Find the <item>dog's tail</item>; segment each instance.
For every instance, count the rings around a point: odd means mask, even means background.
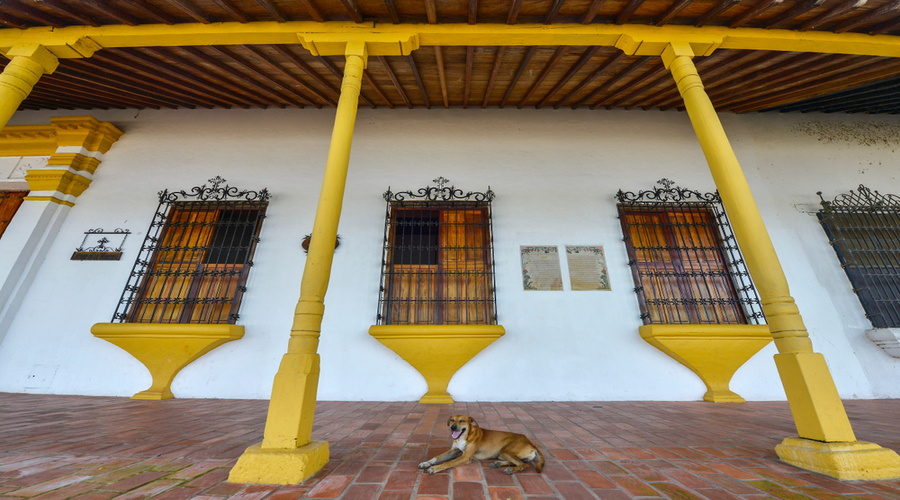
[[[534,448],[536,454],[536,458],[534,461],[534,465],[537,472],[541,474],[545,461],[543,455],[537,447]]]

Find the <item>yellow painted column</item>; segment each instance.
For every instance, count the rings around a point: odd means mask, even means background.
[[[774,248],[747,182],[692,60],[693,53],[688,43],[672,43],[663,51],[662,58],[675,80],[732,224],[733,229],[760,297],[768,325],[779,352],[775,360],[794,418],[800,439],[788,438],[776,450],[782,459],[801,467],[843,479],[880,479],[900,476],[900,458],[894,452],[870,443],[857,442],[829,370],[822,355],[815,353]]]
[[[58,67],[58,59],[45,48],[39,45],[24,45],[12,47],[5,55],[11,59],[0,75],[0,128],[4,127],[23,101],[29,94],[42,75],[52,73]]]
[[[300,298],[296,309],[288,348],[275,377],[263,442],[248,448],[231,471],[228,481],[241,483],[292,484],[303,482],[322,468],[328,461],[328,442],[311,441],[319,368],[317,349],[324,309],[324,300],[329,280],[349,161],[350,150],[363,72],[368,57],[364,42],[347,43],[344,73],[325,173],[302,280]]]

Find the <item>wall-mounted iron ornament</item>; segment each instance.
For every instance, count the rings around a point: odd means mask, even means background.
[[[311,234],[306,234],[301,242],[301,246],[304,251],[304,253],[308,253],[310,243],[311,239]],[[340,235],[336,235],[335,244],[335,249],[339,248],[340,242]]]
[[[101,228],[86,230],[82,244],[76,249],[70,260],[120,260],[122,255],[122,251],[127,235],[131,234],[129,230],[117,228],[113,231],[105,231]],[[109,246],[108,244],[114,241],[118,241],[118,246]],[[89,240],[96,243],[92,246],[87,246]]]

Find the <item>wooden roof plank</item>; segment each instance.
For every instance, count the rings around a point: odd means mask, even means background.
[[[711,20],[724,13],[731,8],[738,4],[741,0],[720,0],[718,3],[703,14],[695,21],[694,25],[698,27],[702,27]]]
[[[132,82],[126,83],[127,78],[121,78],[122,74],[100,70],[96,65],[91,65],[81,60],[72,60],[70,64],[64,69],[58,67],[55,73],[81,79],[107,87],[139,96],[151,96],[157,101],[169,103],[175,107],[184,107],[192,109],[198,106],[179,97],[173,97],[171,92],[157,90],[142,83],[136,84]]]
[[[625,6],[618,14],[615,20],[616,25],[620,25],[625,24],[632,16],[637,9],[643,4],[645,0],[629,0]]]
[[[471,87],[472,73],[474,62],[474,46],[467,46],[466,51],[466,59],[464,83],[463,109],[467,109],[469,100]]]
[[[573,96],[606,71],[611,66],[625,56],[623,52],[618,51],[611,57],[610,57],[584,79],[572,90],[555,104],[553,105],[554,109],[558,109]]]
[[[78,9],[71,7],[65,3],[58,0],[41,0],[41,4],[47,9],[53,11],[54,15],[63,14],[64,16],[68,16],[86,25],[96,27],[101,26],[101,23],[95,18],[87,13],[84,8]]]
[[[320,108],[322,105],[313,101],[306,96],[298,92],[264,72],[233,51],[231,47],[215,46],[210,46],[211,50],[215,50],[248,71],[276,86],[270,89],[271,91],[279,94],[298,107],[309,105]],[[281,87],[281,91],[278,87]]]
[[[393,70],[384,56],[377,56],[377,58],[381,63],[384,67],[387,73],[395,88],[408,108],[412,110],[413,106],[401,84]]]
[[[363,14],[355,0],[340,0],[340,2],[344,7],[350,16],[353,21],[357,23],[362,23],[364,18]]]
[[[445,74],[445,70],[441,46],[434,46],[436,61],[444,107],[449,108],[448,92]]]
[[[665,12],[655,19],[653,23],[657,26],[662,26],[666,24],[679,13],[692,3],[695,0],[680,0],[673,3]]]
[[[870,23],[882,17],[900,10],[900,0],[894,0],[868,12],[842,22],[833,28],[834,33],[842,33]]]
[[[780,4],[785,0],[759,0],[759,2],[741,15],[732,20],[728,27],[737,28],[742,26],[748,22],[753,20],[766,11]]]
[[[210,66],[219,72],[232,78],[242,86],[248,86],[263,95],[268,96],[272,104],[281,107],[292,103],[283,97],[274,93],[267,87],[262,85],[258,82],[228,65],[218,60],[197,47],[181,47],[180,49],[188,53],[202,62]]]
[[[178,19],[170,15],[166,12],[152,4],[146,0],[129,0],[129,5],[147,15],[151,18],[168,25],[172,25],[177,23]]]
[[[595,46],[589,48],[569,70],[557,83],[536,105],[536,109],[539,109],[561,89],[585,64],[598,53],[601,47]]]
[[[77,85],[87,93],[99,95],[108,95],[112,98],[119,98],[126,102],[132,102],[141,103],[142,106],[157,109],[164,107],[177,110],[178,105],[158,96],[148,95],[142,91],[129,91],[128,86],[122,87],[109,84],[102,81],[98,82],[91,79],[91,75],[82,73],[77,70],[66,68],[60,68],[52,75],[46,75],[38,85],[51,84],[62,86],[68,84]]]
[[[847,1],[843,1],[835,7],[826,11],[815,17],[807,21],[797,28],[800,31],[806,31],[820,26],[826,23],[833,18],[840,16],[851,10],[861,7],[867,3],[867,0],[857,0],[853,1],[849,0]]]
[[[585,103],[594,98],[602,92],[608,89],[613,85],[641,67],[652,59],[657,59],[656,57],[646,56],[635,61],[620,72],[616,74],[600,85],[587,95],[572,105],[572,109],[577,109],[580,105]],[[595,109],[593,105],[590,109]]]
[[[250,21],[250,19],[244,12],[239,9],[229,0],[212,0],[215,4],[226,12],[230,16],[236,21],[240,23],[246,23]]]
[[[256,0],[276,22],[283,23],[289,20],[275,4],[270,0]]]
[[[269,56],[258,46],[247,45],[242,47],[251,53],[267,65],[298,85],[306,92],[312,95],[321,102],[336,107],[338,101],[322,94],[319,90],[312,87],[305,82],[296,75],[286,69],[280,64]]]
[[[401,21],[399,15],[396,5],[395,0],[384,0],[385,5],[388,11],[389,16],[393,24],[400,24]]]
[[[665,71],[665,67],[661,63],[649,69],[642,75],[635,78],[631,81],[617,90],[615,95],[606,98],[592,106],[591,109],[596,109],[601,106],[610,109],[617,107],[617,103],[622,101],[628,98],[636,91],[642,88],[650,83],[652,78],[656,77],[655,82],[659,82],[665,77],[669,77],[669,75],[658,76],[661,71]],[[609,101],[615,98],[616,100],[612,102]]]
[[[369,75],[368,71],[364,70],[363,73],[363,78],[364,82],[370,86],[381,98],[391,110],[395,108],[395,106],[393,103],[383,92]]]
[[[565,1],[566,0],[554,0],[552,5],[550,9],[546,15],[544,19],[543,24],[548,25],[553,23]]]
[[[209,15],[201,10],[188,0],[164,0],[174,6],[198,22],[205,24],[209,24],[211,21]]]
[[[125,105],[108,104],[112,107],[122,109],[127,109],[127,107],[151,107],[155,109],[160,109],[160,105],[152,103],[152,101],[135,96],[131,97],[114,91],[101,89],[94,87],[88,88],[64,79],[56,78],[42,78],[41,83],[35,87],[34,91],[43,90],[51,90],[57,93],[65,92],[80,97],[82,96],[93,99],[99,98],[108,102],[116,102],[125,103]]]
[[[60,28],[66,25],[63,20],[35,8],[23,4],[17,0],[5,0],[0,3],[0,9],[4,10],[8,13],[13,13],[16,15],[56,28]]]
[[[806,0],[806,1],[799,3],[781,14],[769,20],[762,24],[762,27],[767,28],[773,27],[785,22],[791,21],[807,12],[820,7],[824,4],[825,0]]]
[[[486,108],[501,65],[503,53],[505,52],[506,46],[501,46],[497,48],[491,72],[482,104],[482,109]]]
[[[593,20],[606,1],[607,0],[592,0],[588,8],[583,15],[580,21],[583,24],[590,24]]]
[[[519,102],[517,105],[517,109],[522,109],[537,89],[540,86],[562,59],[563,56],[570,50],[570,46],[560,46],[556,51],[545,66],[544,70],[541,73],[523,98]]]
[[[468,24],[472,24],[473,25],[477,23],[478,0],[469,0],[468,20]]]
[[[301,58],[284,45],[273,44],[270,47],[294,64],[331,93],[335,99],[340,97],[340,90],[334,86]]]
[[[424,0],[425,9],[428,23],[431,24],[437,24],[437,16],[435,0]]]
[[[109,0],[81,0],[86,4],[98,11],[111,18],[130,26],[135,26],[142,23],[141,21],[135,17],[129,14],[121,8],[117,8],[110,4]]]
[[[537,46],[530,46],[521,60],[517,70],[506,91],[498,107],[503,108],[506,104],[515,86],[527,67],[536,50]]]
[[[515,24],[519,13],[522,6],[523,0],[513,0],[511,5],[507,19],[507,24]]]
[[[424,84],[415,61],[412,54],[407,55],[407,60],[423,100],[427,109],[431,109],[431,104]]]
[[[0,23],[4,24],[13,28],[20,29],[28,28],[28,24],[21,20],[6,13],[0,12]]]

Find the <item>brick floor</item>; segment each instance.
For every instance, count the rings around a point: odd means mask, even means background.
[[[754,402],[736,405],[688,402],[457,403],[450,406],[395,402],[319,402],[312,439],[329,441],[331,460],[324,470],[302,485],[281,486],[228,484],[227,473],[245,447],[261,441],[268,401],[226,400],[197,400],[137,401],[124,398],[0,394],[0,499],[81,500],[131,499],[178,500],[293,500],[303,498],[333,498],[349,500],[552,500],[657,498],[726,500],[743,499],[900,499],[900,481],[841,482],[780,463],[774,452],[775,444],[796,433],[786,402]],[[471,414],[483,427],[526,433],[543,451],[547,461],[542,475],[531,469],[513,476],[507,476],[479,461],[431,476],[418,471],[417,463],[446,450],[450,441],[445,422],[454,412]],[[900,400],[845,401],[857,438],[900,451]]]

